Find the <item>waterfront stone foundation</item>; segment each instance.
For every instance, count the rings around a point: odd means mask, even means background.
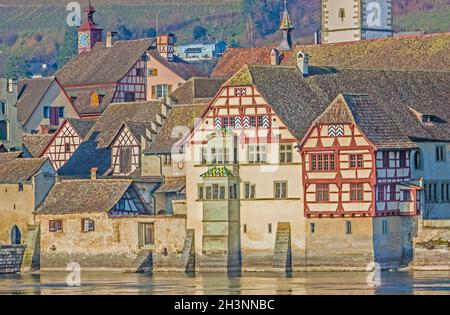
[[[0,245],[0,274],[10,274],[19,273],[20,271],[26,246],[20,245]]]
[[[417,238],[414,241],[414,257],[412,267],[415,270],[450,270],[450,220],[420,220]]]

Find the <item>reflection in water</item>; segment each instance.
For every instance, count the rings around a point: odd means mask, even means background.
[[[368,286],[366,280],[369,273],[361,272],[317,272],[284,274],[267,273],[219,274],[188,274],[166,273],[147,274],[104,272],[81,272],[81,287],[68,287],[66,283],[67,272],[43,272],[39,274],[7,275],[0,276],[0,294],[165,294],[169,295],[178,294],[189,294],[224,295],[228,294],[259,295],[345,294],[450,294],[450,272],[381,272],[381,286],[375,288]]]

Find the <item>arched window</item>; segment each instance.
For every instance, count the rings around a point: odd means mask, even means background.
[[[9,140],[9,125],[7,121],[0,121],[0,140],[7,141]]]
[[[423,156],[422,151],[418,150],[419,151],[415,151],[414,156],[414,169],[417,170],[422,170],[423,168]]]
[[[21,243],[21,233],[19,229],[15,224],[11,230],[11,244],[14,245],[20,245]]]

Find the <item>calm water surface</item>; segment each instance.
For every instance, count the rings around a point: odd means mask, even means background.
[[[43,272],[39,274],[31,274],[0,276],[0,294],[118,294],[208,294],[224,295],[231,294],[256,295],[327,294],[450,294],[450,272],[414,272],[382,272],[381,277],[381,286],[375,288],[368,286],[366,280],[368,273],[360,272],[322,272],[294,273],[290,275],[263,273],[244,273],[239,276],[229,276],[225,274],[204,274],[188,275],[172,273],[141,274],[110,272],[84,272],[81,276],[81,287],[74,288],[66,286],[66,278],[69,272]]]

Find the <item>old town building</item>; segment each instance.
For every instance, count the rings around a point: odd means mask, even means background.
[[[10,79],[0,78],[0,143],[4,150],[20,150],[22,145],[22,136],[21,127],[17,117],[17,108],[16,106],[18,93],[17,88],[17,81]]]
[[[33,213],[36,208],[42,203],[50,190],[54,182],[55,172],[49,160],[44,158],[37,159],[33,158],[22,158],[20,152],[0,153],[0,244],[26,244],[29,230],[36,222]]]
[[[183,261],[178,254],[183,252],[185,233],[184,225],[186,219],[182,216],[161,216],[155,215],[153,209],[147,207],[132,180],[122,179],[97,179],[94,172],[91,179],[77,180],[60,180],[56,183],[43,204],[36,211],[37,218],[41,225],[41,269],[50,269],[65,268],[70,263],[76,261],[86,269],[100,269],[105,268],[136,271],[156,269],[161,264],[165,269],[170,264],[158,262],[170,259],[173,268],[181,268],[184,272]]]
[[[338,1],[326,0],[322,0],[322,43],[333,43],[382,38],[391,37],[393,34],[393,23],[392,0],[344,0]]]
[[[65,164],[77,149],[87,134],[95,123],[95,121],[84,120],[68,118],[62,124],[52,137],[46,141],[45,147],[39,151],[39,157],[48,157],[52,163],[53,167],[57,170]]]
[[[298,53],[298,67],[276,66],[245,66],[226,83],[202,116],[202,120],[190,136],[186,166],[187,186],[188,229],[194,229],[197,260],[199,268],[212,269],[235,268],[240,259],[244,270],[269,269],[290,265],[295,269],[316,265],[308,265],[306,253],[308,243],[309,219],[304,217],[304,165],[298,150],[300,141],[304,138],[313,123],[342,91],[350,91],[355,94],[370,94],[376,97],[376,105],[390,113],[394,108],[400,112],[410,113],[409,107],[416,108],[416,99],[424,100],[420,106],[432,108],[435,103],[446,99],[446,87],[450,78],[447,72],[344,69],[309,66],[307,53]],[[406,208],[413,217],[419,208],[420,194],[416,193],[418,183],[412,182],[409,163],[411,149],[415,146],[407,136],[406,147],[400,146],[389,153],[389,163],[403,163],[400,170],[380,170],[359,193],[364,195],[370,186],[371,196],[376,190],[373,185],[382,185],[384,195],[395,194],[394,200],[377,203],[380,214],[401,217]],[[379,261],[388,264],[393,261],[383,261],[389,254],[389,247],[383,252],[374,255],[374,243],[367,243],[371,249],[370,261]],[[412,221],[406,239],[404,250],[410,252],[414,225]],[[388,218],[395,231],[408,219]],[[344,257],[333,261],[336,268],[351,267]],[[354,268],[366,268],[365,259],[355,262]],[[397,255],[392,258],[398,264],[403,263],[403,255]],[[442,86],[441,94],[426,87]],[[377,163],[383,163],[382,153],[377,154]],[[396,124],[402,124],[398,121],[403,114],[397,114],[394,118]],[[359,207],[365,208],[363,201],[351,205]],[[353,253],[343,251],[341,255],[351,257]],[[386,137],[384,141],[389,145],[394,139]],[[366,215],[376,208],[366,208]],[[371,220],[366,220],[368,226],[372,224]],[[332,218],[323,218],[322,223]],[[240,234],[235,230],[240,226]],[[207,260],[202,263],[202,255]],[[386,178],[381,178],[383,171]]]
[[[90,3],[85,10],[85,21],[78,29],[79,45],[79,55],[74,57],[55,74],[72,99],[75,106],[83,119],[97,119],[110,103],[137,102],[156,100],[166,97],[172,91],[194,76],[205,76],[207,75],[180,58],[174,55],[174,34],[161,35],[156,38],[147,38],[134,40],[116,41],[114,32],[107,33],[105,42],[102,41],[102,30],[95,24],[93,16],[95,11]]]
[[[19,96],[17,104],[18,119],[20,122],[25,133],[36,134],[36,133],[43,134],[54,133],[66,118],[79,118],[79,115],[70,98],[59,82],[55,77],[42,78],[24,79],[19,81]]]

